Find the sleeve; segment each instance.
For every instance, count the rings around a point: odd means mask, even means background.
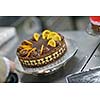
[[[6,69],[7,69],[6,72],[6,78],[9,74],[10,70],[10,66],[9,59],[8,59],[5,57],[3,57],[4,63],[5,61]]]
[[[5,57],[0,56],[0,83],[6,82],[5,81],[9,73],[10,69],[9,60]]]

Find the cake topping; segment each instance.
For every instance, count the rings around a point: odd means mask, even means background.
[[[31,46],[29,45],[22,45],[19,47],[24,49],[27,48],[31,48]]]
[[[24,40],[22,43],[22,45],[25,45],[23,46],[28,45],[32,47],[33,44],[29,41],[28,40]]]
[[[55,32],[50,32],[48,35],[47,39],[51,39],[56,35],[58,34]]]
[[[47,38],[50,32],[51,34],[51,31],[49,30],[45,30],[44,32],[43,30],[42,37],[43,39],[47,39]]]
[[[22,57],[26,57],[28,53],[28,50],[23,49],[20,54]]]
[[[53,46],[51,47],[56,47],[56,42],[52,39],[48,41],[48,45]]]
[[[52,39],[56,41],[61,41],[61,39],[60,35],[57,35],[59,34],[55,32],[51,32],[51,34],[50,32],[47,38],[48,39]]]
[[[45,45],[42,45],[40,50],[40,54],[42,54],[44,46]]]
[[[51,39],[54,39],[56,41],[61,41],[61,37],[57,34],[58,35],[53,35],[55,36]]]
[[[32,49],[30,47],[28,48],[24,48],[19,52],[22,53],[25,49],[27,51]]]
[[[40,36],[40,34],[38,33],[34,33],[34,35],[33,36],[36,41],[38,41]]]
[[[24,40],[17,50],[19,51],[17,52],[21,53],[19,54],[25,57],[31,57],[32,56],[33,58],[34,54],[36,56],[40,56],[38,55],[44,54],[48,52],[54,48],[55,47],[59,46],[60,43],[59,42],[63,40],[62,36],[56,32],[55,32],[48,30],[44,30],[41,35],[38,33],[34,33],[33,38],[30,40]]]
[[[28,53],[26,57],[27,57],[31,54],[32,50],[33,52],[37,50],[38,49],[35,48],[31,49]]]

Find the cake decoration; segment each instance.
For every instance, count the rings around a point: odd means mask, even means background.
[[[62,35],[56,32],[48,30],[45,30],[41,33],[43,34],[35,33],[34,33],[32,38],[29,40],[24,40],[17,49],[17,55],[19,59],[19,60],[23,67],[28,67],[28,68],[32,67],[36,67],[41,66],[41,67],[48,64],[53,62],[60,58],[65,52],[66,52],[67,48],[64,38]]]
[[[40,54],[42,54],[44,46],[45,45],[42,45],[40,50]]]
[[[56,42],[52,39],[48,41],[48,45],[53,46],[51,47],[56,47]]]
[[[40,34],[38,33],[34,33],[33,39],[34,38],[37,42],[40,36]]]
[[[42,37],[43,39],[47,39],[49,33],[51,33],[51,31],[49,30],[44,30],[42,33]]]

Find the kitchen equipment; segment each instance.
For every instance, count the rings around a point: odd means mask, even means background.
[[[100,66],[97,66],[97,67],[90,69],[86,71],[76,73],[68,75],[67,77],[66,75],[66,82],[71,83],[100,83]]]

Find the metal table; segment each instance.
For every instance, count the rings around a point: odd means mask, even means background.
[[[67,38],[68,38],[72,39],[76,41],[78,47],[78,51],[76,55],[65,65],[65,67],[60,68],[58,71],[50,75],[46,75],[45,77],[45,75],[39,76],[28,75],[24,74],[21,81],[27,83],[27,82],[32,83],[30,82],[43,83],[47,82],[56,83],[63,83],[67,82],[65,80],[65,76],[70,75],[68,74],[74,73],[79,71],[83,71],[95,66],[99,66],[100,64],[99,57],[100,59],[100,49],[99,45],[97,48],[97,46],[99,43],[100,42],[99,37],[94,37],[89,35],[84,31],[66,31],[64,32],[59,32],[61,33]],[[17,37],[19,38],[19,40],[10,51],[7,55],[11,60],[15,59],[16,55],[16,49],[20,42],[24,39],[26,39],[27,35],[21,34],[20,33]]]
[[[100,45],[99,43],[98,47],[94,53],[92,57],[89,61],[87,65],[83,70],[84,71],[89,70],[87,69],[91,69],[95,67],[100,67]]]

